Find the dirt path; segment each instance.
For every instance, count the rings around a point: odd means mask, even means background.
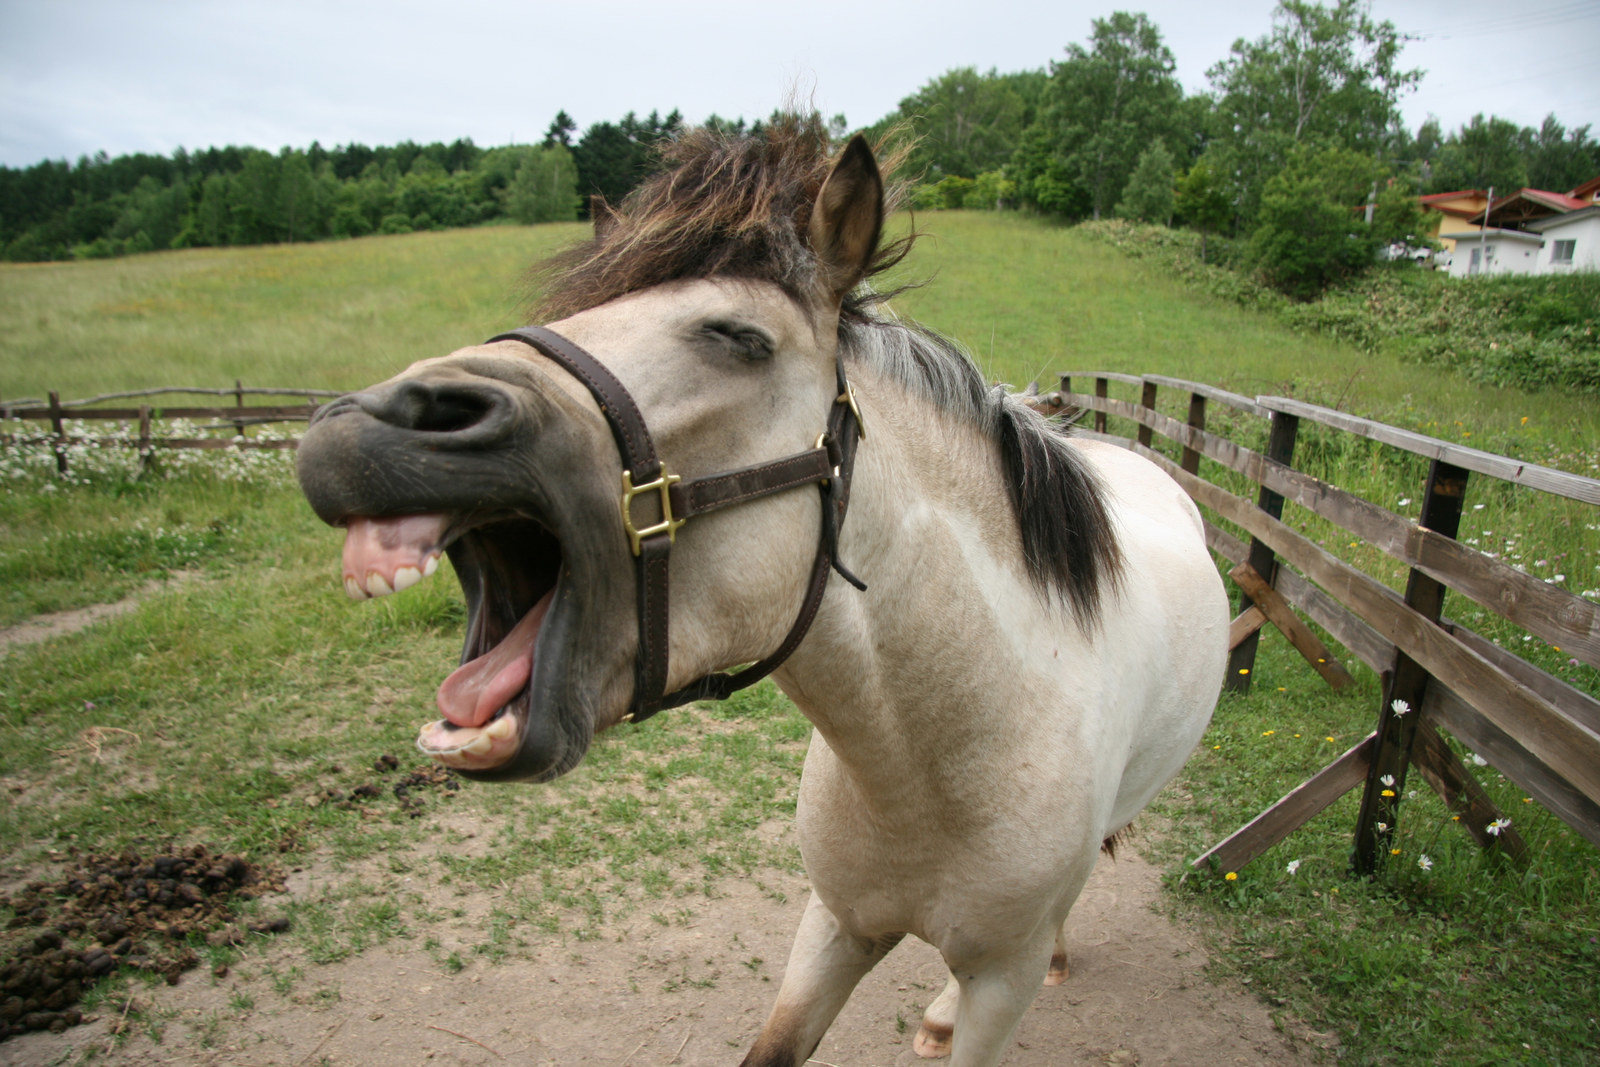
[[[448,974],[417,939],[396,941],[335,965],[317,966],[276,944],[240,962],[220,981],[195,971],[175,987],[153,986],[138,994],[161,1029],[159,1044],[145,1030],[129,1038],[106,1060],[110,1015],[61,1035],[32,1034],[0,1044],[0,1063],[24,1067],[85,1062],[370,1067],[413,1064],[646,1065],[733,1064],[742,1057],[770,1005],[807,892],[803,878],[775,872],[756,882],[728,880],[721,899],[698,902],[695,917],[664,924],[642,914],[597,942],[550,936],[496,964],[471,956],[461,971]],[[1210,985],[1203,975],[1206,956],[1197,936],[1154,911],[1159,872],[1127,848],[1116,862],[1102,861],[1073,914],[1070,981],[1041,991],[1003,1063],[1015,1067],[1063,1064],[1285,1065],[1315,1063],[1327,1042],[1289,1020],[1280,1031],[1262,1002],[1244,990]],[[815,1054],[814,1064],[859,1067],[920,1064],[910,1048],[921,1010],[942,987],[944,971],[934,950],[909,938],[864,981]],[[438,902],[472,922],[493,904],[485,893]]]

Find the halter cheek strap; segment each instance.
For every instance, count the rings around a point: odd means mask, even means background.
[[[804,638],[820,606],[831,569],[859,590],[867,587],[838,560],[838,538],[846,510],[857,443],[866,437],[853,391],[840,364],[835,364],[839,393],[816,448],[789,457],[685,482],[659,459],[641,411],[620,380],[583,348],[543,327],[527,327],[492,337],[489,342],[516,341],[529,345],[564,368],[590,390],[609,423],[624,465],[619,508],[635,562],[639,646],[635,666],[636,685],[629,718],[636,723],[664,709],[703,699],[719,700],[762,679],[784,662]],[[708,674],[672,693],[665,693],[668,671],[668,559],[677,529],[692,517],[809,484],[818,484],[823,502],[818,549],[800,612],[784,641],[771,655],[737,672]],[[657,500],[661,519],[642,528],[635,523],[635,500],[642,496]]]

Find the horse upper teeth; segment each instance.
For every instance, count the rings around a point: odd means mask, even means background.
[[[439,556],[436,554],[430,554],[426,559],[423,566],[422,573],[423,577],[430,577],[437,571],[439,563]]]
[[[407,566],[397,568],[394,575],[394,591],[398,592],[408,588],[420,582],[424,576],[422,572],[414,567]]]
[[[373,572],[368,575],[366,587],[368,593],[374,597],[385,596],[395,591],[380,574]]]

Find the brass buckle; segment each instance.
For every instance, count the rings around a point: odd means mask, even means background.
[[[637,487],[633,485],[631,471],[623,470],[622,477],[621,515],[625,529],[630,539],[632,552],[636,557],[641,555],[641,543],[644,538],[663,533],[667,534],[670,542],[675,542],[675,531],[687,521],[674,518],[670,501],[670,487],[682,480],[680,476],[669,473],[663,464],[660,476],[656,480]],[[636,527],[631,516],[631,503],[637,495],[658,491],[663,520],[657,524],[641,529]]]
[[[855,391],[852,383],[847,379],[845,383],[845,391],[837,397],[835,403],[847,403],[857,421],[859,440],[866,440],[864,425],[864,420],[857,402]]]

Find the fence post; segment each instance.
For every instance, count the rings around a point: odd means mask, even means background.
[[[54,449],[58,474],[64,475],[68,473],[67,444],[64,430],[62,410],[58,392],[52,390],[48,395],[52,430],[55,436]]]
[[[1140,403],[1143,408],[1153,411],[1156,407],[1157,387],[1156,383],[1147,380],[1143,382]],[[1147,448],[1152,447],[1153,437],[1153,430],[1146,422],[1140,422],[1137,431],[1137,439],[1139,444]]]
[[[241,414],[244,408],[244,396],[241,379],[236,379],[235,385],[236,407]],[[245,425],[242,418],[236,418],[234,422],[236,431],[236,436],[242,439],[245,431]],[[239,445],[242,447],[242,440]]]
[[[1375,871],[1380,857],[1389,849],[1419,724],[1429,676],[1427,671],[1402,651],[1397,650],[1392,670],[1387,672],[1379,715],[1376,742],[1357,821],[1353,865],[1358,874],[1369,875]],[[1457,535],[1469,471],[1435,459],[1430,464],[1418,525],[1453,540]],[[1446,586],[1414,568],[1410,569],[1404,601],[1434,625],[1440,619]],[[1397,715],[1394,702],[1403,700],[1407,711]]]
[[[1096,410],[1094,416],[1094,428],[1096,432],[1103,434],[1107,432],[1107,416],[1103,410]],[[1095,397],[1103,399],[1108,398],[1108,379],[1098,376],[1095,380]]]
[[[1206,396],[1198,392],[1191,392],[1187,425],[1198,430],[1204,430],[1206,422]],[[1199,451],[1185,445],[1183,449],[1180,463],[1181,469],[1191,474],[1198,475],[1201,455]]]
[[[139,428],[138,447],[139,461],[141,472],[147,467],[151,452],[151,408],[147,405],[141,405],[139,409]]]
[[[1244,693],[1249,691],[1259,637],[1259,629],[1252,632],[1231,652],[1224,686],[1227,690]],[[1299,417],[1282,411],[1273,411],[1272,425],[1265,453],[1266,457],[1286,466],[1291,465]],[[1277,561],[1273,549],[1258,537],[1252,537],[1248,558],[1249,565],[1269,584],[1275,584]],[[1274,519],[1281,518],[1284,501],[1282,496],[1262,485],[1258,497],[1258,508]],[[1241,589],[1239,596],[1237,614],[1242,614],[1254,604],[1253,600]]]

